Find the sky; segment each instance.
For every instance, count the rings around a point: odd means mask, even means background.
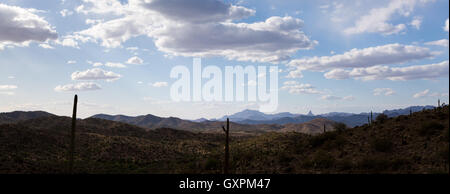
[[[74,93],[79,95],[78,116],[84,118],[100,113],[134,115],[151,114],[166,117],[171,116],[186,119],[217,118],[247,109],[257,109],[259,102],[225,102],[221,101],[175,102],[170,97],[171,85],[178,80],[170,77],[171,70],[177,66],[184,66],[192,70],[193,58],[201,58],[203,67],[210,65],[223,69],[227,66],[277,66],[279,70],[278,77],[278,108],[272,113],[285,112],[306,114],[310,110],[316,114],[331,112],[350,112],[357,113],[399,108],[415,105],[436,105],[438,99],[447,104],[449,99],[449,0],[342,0],[338,1],[324,0],[190,0],[59,0],[36,1],[28,0],[0,0],[0,112],[42,110],[61,115],[70,116]]]

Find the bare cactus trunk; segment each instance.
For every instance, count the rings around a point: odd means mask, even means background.
[[[225,148],[225,155],[224,168],[223,170],[224,174],[229,174],[228,167],[229,169],[229,118],[227,118],[227,121],[226,130],[224,126],[222,126],[223,130],[224,131],[226,135]]]
[[[71,136],[69,156],[69,173],[72,174],[73,172],[74,160],[75,142],[75,136],[76,122],[77,104],[78,98],[76,94],[74,100],[73,114],[72,119]]]

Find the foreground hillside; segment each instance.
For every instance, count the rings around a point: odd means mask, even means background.
[[[343,126],[334,124],[335,130],[313,136],[298,132],[303,128],[298,127],[282,132],[269,132],[258,135],[234,135],[231,139],[231,173],[448,173],[449,143],[449,111],[447,106],[440,109],[418,112],[408,116],[399,116],[394,118],[378,117],[374,124],[347,129]],[[152,130],[128,124],[100,119],[91,118],[77,121],[77,131],[75,160],[75,172],[80,173],[220,173],[222,166],[224,138],[222,133],[197,133],[164,128]],[[67,164],[69,141],[70,118],[51,116],[0,125],[0,173],[67,173]],[[321,129],[321,124],[316,126],[317,130]],[[233,122],[230,130],[234,129]]]

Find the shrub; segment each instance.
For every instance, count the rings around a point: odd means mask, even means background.
[[[383,114],[379,114],[376,118],[376,122],[383,123],[387,120],[388,120],[388,116],[382,113]]]
[[[364,158],[358,162],[358,167],[364,170],[368,170],[377,172],[382,171],[388,169],[391,164],[389,160],[380,157],[376,157],[372,156],[373,157],[368,157]]]
[[[335,162],[335,160],[329,153],[322,151],[318,151],[314,156],[314,162],[316,167],[321,168],[329,168],[333,166]]]
[[[208,158],[207,162],[206,160],[205,169],[208,170],[215,170],[219,169],[219,161],[217,159],[213,158]]]
[[[330,141],[336,139],[337,133],[335,132],[326,132],[328,133],[319,134],[321,135],[314,136],[310,138],[309,143],[313,148],[318,147],[322,145],[327,141]]]
[[[334,127],[336,131],[342,131],[348,128],[347,127],[344,123],[337,123],[332,126]]]
[[[435,134],[438,131],[440,131],[444,129],[444,125],[441,124],[435,121],[430,121],[422,124],[422,126],[418,128],[418,131],[419,135],[423,136],[427,136]]]
[[[390,152],[392,150],[393,146],[393,144],[389,139],[385,138],[376,138],[372,140],[371,145],[373,149],[379,152]]]

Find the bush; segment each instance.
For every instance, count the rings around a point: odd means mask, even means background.
[[[205,170],[218,170],[220,165],[219,166],[219,161],[217,159],[213,158],[208,158],[208,160],[206,162],[205,166]]]
[[[387,120],[388,120],[388,116],[382,113],[383,114],[379,114],[376,118],[376,122],[383,123]]]
[[[389,160],[379,157],[366,157],[358,162],[358,167],[364,170],[376,171],[377,172],[382,171],[388,169],[391,164]]]
[[[431,121],[423,124],[422,125],[418,130],[419,135],[423,136],[427,136],[435,134],[435,133],[444,129],[444,125],[441,124],[435,121]]]
[[[348,128],[347,127],[344,123],[337,123],[333,125],[334,129],[337,131],[342,131]]]
[[[336,139],[337,133],[335,132],[328,132],[315,136],[311,137],[310,141],[309,139],[309,144],[314,148],[318,147],[322,145],[327,141],[330,141]]]
[[[314,156],[314,162],[316,167],[321,168],[329,168],[333,166],[335,162],[335,160],[329,153],[322,151],[318,151]]]
[[[393,145],[393,144],[389,139],[385,138],[376,138],[372,140],[371,145],[373,149],[379,152],[388,152],[392,151]]]

